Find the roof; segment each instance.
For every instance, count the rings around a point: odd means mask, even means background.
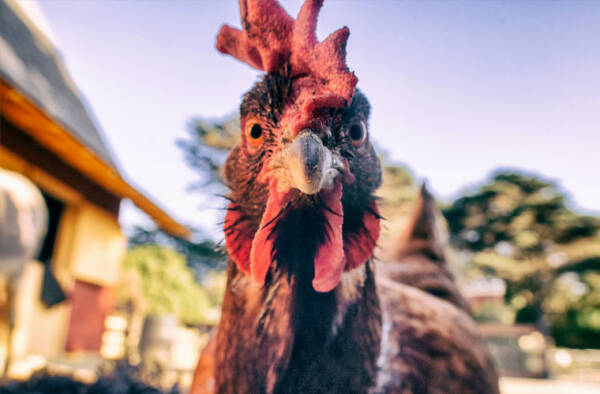
[[[188,229],[176,221],[122,177],[116,168],[115,161],[71,80],[53,46],[46,38],[20,11],[5,0],[0,0],[0,106],[3,116],[74,168],[111,193],[120,198],[128,198],[138,207],[149,215],[161,228],[174,235],[187,237],[190,233]]]
[[[107,145],[96,127],[77,90],[63,66],[62,62],[51,43],[46,39],[44,35],[36,31],[34,26],[29,27],[26,19],[19,15],[19,10],[10,6],[6,1],[0,1],[0,75],[23,93],[39,107],[65,128],[76,138],[93,151],[110,166],[115,167],[115,161]]]

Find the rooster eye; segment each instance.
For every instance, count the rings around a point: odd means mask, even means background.
[[[248,125],[246,129],[247,138],[250,145],[256,148],[260,147],[263,143],[264,135],[262,126],[256,121],[251,121]]]
[[[366,125],[363,121],[359,121],[351,126],[349,130],[349,136],[351,140],[352,145],[356,146],[360,146],[365,140],[367,135]]]

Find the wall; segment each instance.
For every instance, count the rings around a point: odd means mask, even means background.
[[[67,342],[86,337],[85,343],[100,343],[104,316],[111,307],[111,298],[105,295],[99,298],[102,302],[89,304],[78,302],[86,308],[77,308],[73,313],[72,304],[83,294],[77,287],[97,289],[103,294],[109,294],[119,278],[121,262],[126,249],[126,239],[121,232],[116,213],[105,210],[91,203],[87,199],[76,187],[63,183],[59,177],[47,172],[48,169],[35,166],[16,153],[0,145],[0,166],[21,173],[38,185],[42,190],[65,203],[66,207],[61,217],[51,266],[62,288],[71,300],[47,309],[40,301],[41,286],[43,278],[43,266],[37,262],[31,262],[25,270],[16,300],[17,317],[15,331],[13,338],[13,360],[21,359],[30,355],[41,355],[47,358],[55,358],[64,355]],[[77,350],[98,350],[96,345],[81,347]],[[96,336],[97,340],[89,339]]]

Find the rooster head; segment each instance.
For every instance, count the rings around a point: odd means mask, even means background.
[[[370,107],[366,97],[356,88],[357,78],[346,66],[345,49],[349,31],[345,26],[319,43],[316,37],[316,20],[323,1],[307,0],[294,21],[275,0],[240,0],[243,31],[223,25],[217,40],[217,49],[267,73],[244,97],[240,109],[242,134],[241,143],[230,152],[225,168],[225,179],[231,189],[230,202],[225,220],[225,243],[229,254],[240,270],[262,285],[268,280],[270,270],[283,269],[291,275],[308,272],[312,279],[312,287],[319,292],[329,292],[337,286],[344,271],[354,269],[369,260],[379,234],[379,217],[373,192],[381,182],[380,164],[369,139],[368,122]]]

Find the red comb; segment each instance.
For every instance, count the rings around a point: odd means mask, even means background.
[[[305,113],[312,112],[319,107],[342,107],[350,102],[358,79],[346,66],[346,44],[350,31],[346,26],[330,34],[323,42],[318,42],[316,35],[317,16],[324,0],[306,0],[300,11],[296,20],[292,19],[276,0],[240,0],[240,8],[243,31],[226,25],[222,27],[217,39],[217,50],[248,64],[257,69],[269,72],[283,72],[284,66],[289,65],[291,77],[312,77],[312,83],[304,82],[297,92],[296,101]]]

